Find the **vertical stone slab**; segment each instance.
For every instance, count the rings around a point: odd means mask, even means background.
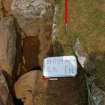
[[[7,17],[9,18],[3,18],[0,22],[0,67],[4,70],[9,74],[12,75],[12,72],[15,61],[16,47],[16,36],[14,24],[14,19],[11,17]]]

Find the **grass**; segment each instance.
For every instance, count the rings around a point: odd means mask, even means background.
[[[68,45],[72,45],[74,41],[72,40],[74,40],[78,37],[80,38],[81,42],[86,50],[86,51],[90,53],[92,52],[105,51],[105,46],[102,50],[101,47],[105,42],[105,28],[104,23],[105,15],[105,11],[100,10],[101,3],[98,2],[100,1],[94,0],[74,0],[74,7],[71,7],[72,0],[69,0],[69,19],[70,17],[69,24],[69,30],[68,34],[65,33],[64,26],[64,0],[58,0],[59,2],[60,11],[59,11],[58,24],[59,31],[57,39],[61,42],[60,43]],[[69,50],[65,51],[65,54],[70,54]],[[96,43],[100,41],[102,42],[100,43]],[[99,46],[97,50],[97,45]],[[74,11],[72,14],[72,10]],[[66,46],[65,49],[67,49]]]
[[[94,56],[94,62],[96,65],[96,70],[95,74],[97,79],[96,80],[97,85],[104,90],[105,90],[105,0],[74,0],[74,5],[72,8],[71,4],[73,0],[69,0],[69,21],[68,25],[69,29],[69,32],[66,34],[64,30],[64,0],[56,0],[60,2],[58,4],[60,8],[58,20],[58,27],[59,31],[57,37],[57,41],[62,44],[64,51],[64,55],[69,55],[73,53],[72,48],[73,45],[75,40],[77,37],[79,38],[82,45],[85,50],[90,56]]]

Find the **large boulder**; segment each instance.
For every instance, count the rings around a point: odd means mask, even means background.
[[[2,11],[3,5],[2,4],[2,0],[0,0],[0,20],[3,16],[3,9]]]
[[[36,78],[38,73],[36,71],[32,71],[30,72],[29,72],[21,76],[15,84],[15,93],[17,98],[23,100],[21,101],[25,104],[23,105],[34,105],[34,98],[33,100],[34,96],[35,88],[36,83],[35,82],[37,78]]]
[[[48,27],[51,23],[52,25],[52,21],[54,10],[54,4],[52,2],[48,2],[44,0],[20,0],[16,1],[18,0],[13,0],[12,7],[12,12],[15,17],[16,18],[20,28],[22,29],[22,31],[25,36],[38,36],[36,35],[40,34],[41,28],[42,26],[44,30],[45,29],[47,24]]]
[[[0,21],[1,19],[2,18],[6,16],[9,16],[11,13],[11,6],[12,0],[0,0]]]
[[[9,18],[3,18],[0,22],[0,67],[4,70],[9,74],[11,75],[12,73],[13,68],[15,61],[16,47],[16,35],[14,25],[14,19],[11,17],[7,17]]]
[[[1,0],[2,2],[2,3],[4,10],[4,16],[8,16],[11,15],[11,6],[12,0]]]
[[[0,105],[14,105],[12,97],[8,87],[8,85],[4,75],[1,70],[0,73]]]

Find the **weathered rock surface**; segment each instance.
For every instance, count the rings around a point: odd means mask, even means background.
[[[11,17],[7,17],[9,18],[3,18],[0,22],[0,67],[4,70],[9,74],[11,75],[12,73],[13,68],[15,61],[16,46],[16,35],[14,25],[14,19]]]
[[[43,23],[45,23],[45,26],[47,25],[48,27],[51,23],[52,25],[52,20],[54,12],[54,4],[53,4],[50,2],[48,2],[44,0],[20,0],[16,1],[18,0],[13,0],[12,7],[12,12],[16,19],[17,19],[19,26],[22,30],[23,34],[26,36],[38,36],[36,35],[40,34],[41,29],[39,28],[43,27],[44,28],[43,29],[47,27],[45,27],[44,27]]]
[[[35,84],[37,76],[37,72],[36,71],[32,71],[30,72],[29,72],[25,74],[21,77],[19,79],[15,84],[15,91],[17,98],[22,100],[23,103],[24,101],[24,105],[34,105],[34,96],[35,88],[36,82]]]
[[[84,50],[82,47],[80,42],[79,39],[77,39],[75,45],[74,46],[74,50],[76,57],[77,55],[78,62],[79,62],[81,67],[86,71],[84,72],[90,73],[94,72],[96,67],[95,66],[94,62],[94,58],[90,57],[89,56]]]
[[[0,0],[0,21],[1,19],[1,18],[9,16],[11,13],[11,6],[12,0]]]
[[[11,6],[12,0],[1,0],[3,5],[4,11],[4,16],[8,16],[11,15]]]
[[[2,0],[0,0],[0,20],[3,16],[3,9]]]
[[[2,72],[0,70],[0,105],[14,105],[13,102],[11,95],[11,94],[8,87],[7,82]]]
[[[90,77],[86,76],[86,81],[88,92],[88,104],[91,105],[105,105],[105,92],[96,85],[95,81],[95,77],[91,76]]]

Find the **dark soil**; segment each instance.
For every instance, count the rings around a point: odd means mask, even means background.
[[[86,94],[85,94],[86,92],[83,78],[83,74],[81,72],[77,77],[73,78],[59,78],[59,79],[54,81],[50,80],[46,81],[48,80],[42,80],[42,78],[40,78],[40,75],[37,81],[37,84],[35,94],[35,105],[87,105]]]

